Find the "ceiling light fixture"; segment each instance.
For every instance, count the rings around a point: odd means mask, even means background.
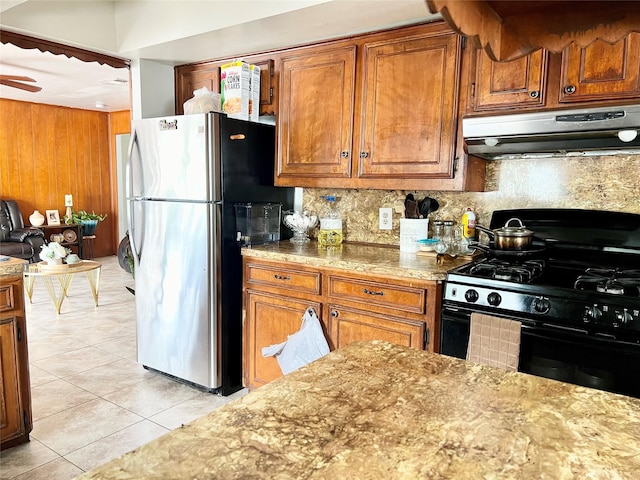
[[[122,78],[116,78],[114,79],[104,80],[100,80],[99,83],[106,85],[118,85],[116,86],[128,84],[128,79]]]
[[[632,141],[635,140],[638,135],[638,131],[636,130],[630,129],[628,130],[622,130],[617,133],[618,138],[623,142],[627,143]]]

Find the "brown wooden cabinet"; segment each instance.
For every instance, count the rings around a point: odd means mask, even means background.
[[[349,178],[351,174],[352,157],[351,153],[354,111],[356,48],[353,44],[338,48],[306,49],[301,52],[282,56],[280,69],[281,81],[278,126],[278,156],[276,184],[282,184],[281,180],[288,179],[283,183],[304,186],[304,179],[334,178]]]
[[[357,156],[358,166],[356,176],[363,179],[384,179],[392,182],[400,189],[407,183],[437,177],[452,178],[455,153],[458,83],[460,59],[459,38],[456,34],[438,30],[425,29],[425,33],[364,43],[362,47],[362,104],[357,119],[353,155]]]
[[[253,389],[283,376],[275,357],[263,357],[261,348],[286,341],[287,337],[300,329],[302,317],[307,308],[313,307],[320,317],[322,313],[321,304],[311,301],[293,299],[287,296],[248,290],[246,294],[246,336],[245,365],[248,369],[245,373],[245,383]]]
[[[185,101],[192,98],[195,90],[205,87],[211,92],[220,93],[220,66],[233,60],[228,59],[178,66],[174,68],[175,86],[175,108],[176,114],[184,114],[183,106]],[[275,72],[273,59],[260,56],[242,57],[246,62],[254,64],[261,68],[260,115],[274,115],[276,93],[274,87]]]
[[[383,340],[429,351],[438,351],[439,319],[441,285],[435,282],[384,278],[364,273],[354,273],[335,268],[323,268],[248,257],[244,257],[245,334],[244,339],[244,383],[249,388],[254,388],[279,378],[282,374],[276,358],[262,356],[262,348],[285,341],[289,335],[299,330],[305,310],[311,306],[317,313],[331,349],[362,340]]]
[[[499,113],[511,110],[522,110],[534,108],[569,108],[571,103],[594,106],[598,101],[605,105],[615,102],[630,103],[640,97],[640,33],[631,33],[624,39],[614,44],[598,40],[585,48],[572,44],[556,56],[541,49],[521,58],[507,62],[492,62],[483,50],[474,50],[475,62],[470,70],[471,77],[467,113]]]
[[[331,317],[332,330],[331,335],[336,349],[355,341],[372,340],[382,340],[409,347],[424,349],[426,337],[425,322],[399,317],[384,315],[337,305],[330,304],[328,307]]]
[[[68,225],[64,223],[60,225],[44,225],[37,227],[44,232],[44,236],[47,242],[53,241],[52,235],[61,235],[63,239],[60,243],[61,245],[75,253],[81,258],[85,258],[84,245],[83,226],[80,224],[72,224]]]
[[[456,152],[457,113],[460,65],[460,38],[444,25],[436,24],[386,32],[317,47],[294,50],[281,56],[279,69],[281,73],[278,130],[279,145],[276,184],[315,187],[422,189],[428,188],[430,179],[453,178]]]
[[[485,177],[485,160],[467,157],[457,121],[466,102],[459,97],[466,92],[461,76],[462,67],[461,38],[443,22],[434,22],[275,51],[240,56],[246,61],[261,66],[261,115],[276,115],[277,145],[275,164],[275,185],[307,187],[483,191]],[[193,91],[203,86],[219,92],[219,66],[230,60],[219,59],[197,64],[177,66],[175,70],[176,96],[176,113],[183,114],[183,103],[193,96]]]
[[[471,85],[470,106],[473,111],[479,112],[506,109],[515,109],[520,110],[535,107],[541,107],[545,105],[548,56],[546,51],[540,50],[521,58],[507,62],[493,62],[483,50],[477,50],[475,58],[475,77]]]
[[[196,90],[205,87],[212,92],[216,93],[220,93],[220,63],[213,64],[205,63],[206,64],[188,65],[179,66],[174,69],[175,83],[175,106],[176,114],[184,114],[184,102],[193,97]]]
[[[29,441],[29,433],[32,429],[32,421],[27,347],[27,336],[23,297],[23,279],[21,274],[0,275],[0,409],[0,450]]]
[[[599,40],[583,48],[573,43],[562,52],[561,85],[559,96],[559,102],[564,103],[604,100],[631,99],[637,101],[640,94],[640,33],[631,33],[624,39],[614,44],[609,43]]]
[[[243,261],[244,291],[244,362],[243,370],[244,384],[249,388],[256,388],[283,375],[275,357],[262,357],[262,348],[285,341],[287,337],[300,329],[303,316],[308,307],[313,307],[322,322],[323,311],[321,300],[321,273],[316,270],[294,265],[294,266],[266,261],[259,261],[245,257]],[[325,332],[329,329],[324,324]]]

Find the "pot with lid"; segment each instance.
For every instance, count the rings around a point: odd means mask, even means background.
[[[477,229],[487,234],[498,250],[531,250],[534,233],[532,230],[527,229],[519,218],[511,218],[506,222],[504,227],[491,230],[476,224]],[[511,224],[515,222],[519,224],[515,226]]]

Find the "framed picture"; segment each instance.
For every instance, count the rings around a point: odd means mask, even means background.
[[[60,219],[58,210],[46,210],[47,225],[60,225]]]

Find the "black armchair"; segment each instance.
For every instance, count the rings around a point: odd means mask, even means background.
[[[12,200],[0,200],[0,254],[27,260],[31,263],[40,261],[39,254],[41,250],[41,246],[45,244],[44,233],[42,230],[34,227],[25,227],[22,215],[16,201]]]

